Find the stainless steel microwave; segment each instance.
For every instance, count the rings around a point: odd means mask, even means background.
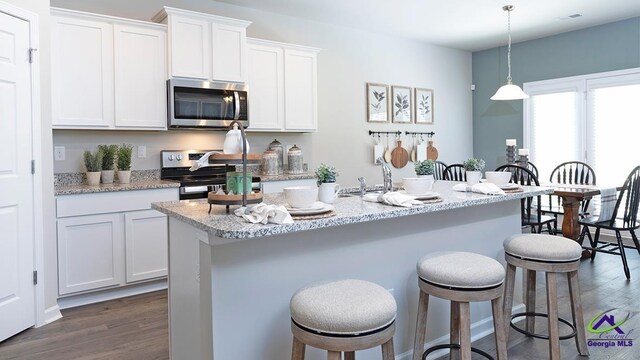
[[[173,129],[180,128],[226,128],[235,120],[239,121],[245,128],[249,126],[248,109],[247,86],[243,84],[228,83],[186,79],[168,79],[167,83],[168,101],[168,127]]]

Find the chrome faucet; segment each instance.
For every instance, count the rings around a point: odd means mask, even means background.
[[[383,185],[384,193],[386,193],[392,191],[393,186],[392,185],[392,175],[391,170],[387,163],[384,161],[382,157],[378,157],[380,158],[376,159],[376,164],[381,165],[383,174]]]
[[[364,177],[358,177],[358,180],[360,184],[360,195],[361,197],[365,195],[366,191],[366,181]]]

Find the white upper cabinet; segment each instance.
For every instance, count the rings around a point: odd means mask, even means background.
[[[66,17],[52,16],[52,125],[56,127],[109,128],[114,125],[113,36],[113,26],[106,22]]]
[[[166,32],[162,30],[126,25],[115,24],[114,28],[115,90],[115,126],[121,128],[151,128],[166,129],[166,92],[165,88],[166,76]]]
[[[164,7],[152,20],[168,24],[169,32],[170,73],[172,77],[183,77],[217,81],[240,82],[246,82],[247,53],[246,36],[246,29],[252,22],[168,7]]]
[[[166,130],[166,81],[167,77],[166,54],[166,27],[162,25],[62,9],[52,8],[52,126],[58,129],[114,129],[137,130]]]
[[[317,55],[319,49],[257,39],[248,39],[248,70],[250,131],[305,132],[317,131]]]

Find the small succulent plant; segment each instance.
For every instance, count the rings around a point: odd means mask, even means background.
[[[127,171],[131,169],[131,162],[133,146],[129,144],[123,144],[118,147],[117,156],[117,169],[121,171]]]
[[[334,169],[336,168],[322,163],[315,171],[316,177],[319,184],[324,183],[336,183],[336,178],[339,174],[338,170]]]
[[[424,161],[419,161],[415,163],[415,171],[417,175],[433,175],[434,171],[434,166],[435,162],[432,160],[422,160]]]
[[[114,168],[116,157],[118,150],[118,145],[99,145],[98,148],[102,153],[102,170],[113,170]]]
[[[83,155],[84,159],[84,163],[88,172],[100,172],[102,169],[103,156],[102,151],[99,149],[93,152],[86,150]]]
[[[485,161],[482,159],[474,158],[470,158],[463,162],[463,166],[466,171],[482,171],[485,167]]]

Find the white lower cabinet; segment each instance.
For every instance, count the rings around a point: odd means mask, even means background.
[[[167,216],[155,210],[147,210],[127,213],[124,214],[125,232],[126,262],[126,283],[151,279],[167,275],[167,259],[168,247]]]

